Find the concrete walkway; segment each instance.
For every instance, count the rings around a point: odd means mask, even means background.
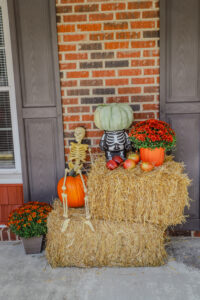
[[[0,300],[64,300],[159,300],[200,300],[200,238],[172,238],[172,242],[168,250],[170,255],[168,263],[165,266],[152,268],[103,268],[99,269],[95,268],[89,269],[67,268],[62,268],[52,269],[48,264],[43,253],[38,255],[25,255],[22,246],[20,242],[0,242]]]

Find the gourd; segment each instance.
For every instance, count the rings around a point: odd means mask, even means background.
[[[113,103],[111,104],[107,104],[99,105],[96,110],[94,116],[94,120],[96,127],[102,130],[109,131],[114,131],[121,130],[129,128],[133,121],[133,113],[132,109],[129,104],[119,103]]]
[[[67,199],[68,207],[80,207],[84,206],[84,197],[85,195],[83,186],[80,175],[78,175],[74,177],[72,176],[67,176],[65,185],[66,189],[66,190],[63,192],[67,194]],[[62,188],[64,180],[64,177],[59,180],[57,187],[58,196],[61,201],[63,201],[62,196],[63,191]],[[86,181],[86,176],[84,175],[82,175],[84,179],[85,183]]]

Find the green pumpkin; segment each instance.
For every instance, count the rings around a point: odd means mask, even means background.
[[[131,105],[120,103],[111,103],[113,104],[109,104],[99,105],[96,110],[94,116],[94,120],[95,124],[99,129],[109,131],[114,131],[121,130],[129,128],[133,121],[133,112],[130,106]]]

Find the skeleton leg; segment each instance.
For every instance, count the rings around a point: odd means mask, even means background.
[[[110,151],[106,150],[105,152],[107,161],[112,160],[112,155]]]
[[[85,224],[87,224],[94,233],[94,229],[92,224],[90,220],[89,206],[88,201],[87,190],[82,174],[80,169],[79,172],[83,185],[85,195],[84,199],[85,203],[86,219]]]
[[[67,229],[70,219],[68,217],[68,205],[67,201],[66,186],[66,181],[67,175],[69,171],[68,169],[65,169],[65,175],[63,184],[62,188],[63,194],[62,192],[63,208],[63,215],[66,219],[63,223],[61,230],[63,232]]]
[[[124,160],[126,160],[125,151],[124,150],[120,151],[120,152],[119,156]]]

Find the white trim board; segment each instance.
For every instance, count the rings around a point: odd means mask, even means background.
[[[15,169],[0,169],[0,183],[22,183],[21,159],[20,152],[19,134],[17,116],[16,102],[15,91],[15,87],[13,69],[13,63],[11,46],[10,35],[10,31],[8,15],[7,0],[0,0],[0,5],[2,9],[3,20],[4,34],[5,45],[6,55],[7,70],[8,76],[8,87],[2,87],[3,90],[9,91],[10,98],[11,116],[12,123],[13,141],[14,145],[15,163]]]

